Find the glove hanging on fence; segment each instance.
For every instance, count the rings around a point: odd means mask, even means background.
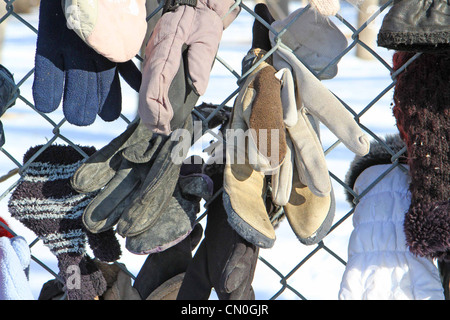
[[[150,254],[163,251],[175,245],[187,237],[193,229],[197,215],[200,211],[200,201],[203,199],[207,200],[211,197],[213,184],[209,177],[201,173],[203,163],[201,158],[197,156],[191,156],[185,160],[181,167],[177,183],[172,196],[166,206],[161,209],[161,214],[157,221],[147,230],[135,236],[129,236],[126,240],[126,248],[131,252],[137,254]]]
[[[410,184],[411,204],[405,218],[404,226],[407,244],[411,252],[417,255],[449,261],[450,247],[450,133],[449,127],[450,119],[449,99],[450,95],[450,55],[448,51],[439,54],[429,53],[423,53],[413,61],[397,76],[394,91],[394,106],[393,111],[402,139],[406,142],[411,180]],[[416,54],[412,52],[399,52],[394,53],[393,62],[393,69],[397,70],[406,64]]]
[[[226,137],[226,162],[224,170],[224,183],[223,202],[228,215],[228,221],[231,226],[238,234],[249,242],[261,247],[272,247],[275,240],[275,233],[267,213],[263,197],[267,188],[265,173],[275,170],[283,162],[286,151],[286,143],[284,133],[283,114],[280,95],[280,81],[274,76],[275,70],[267,61],[259,61],[270,48],[256,48],[255,46],[269,45],[268,30],[255,18],[253,30],[253,37],[252,48],[244,59],[243,65],[247,65],[246,61],[252,61],[256,68],[245,80],[235,101],[230,123],[230,129]],[[266,6],[259,3],[255,8],[256,13],[269,23],[273,21]],[[262,131],[267,132],[266,139],[262,139]],[[273,132],[277,135],[272,141]]]
[[[106,0],[63,0],[63,7],[68,27],[73,30],[82,40],[100,54],[114,62],[125,62],[131,59],[137,55],[142,45],[147,31],[146,10],[146,0],[140,0],[112,1]]]
[[[81,218],[84,209],[95,194],[79,194],[72,189],[69,182],[70,178],[83,161],[83,156],[70,146],[63,146],[53,145],[48,147],[38,155],[42,146],[37,146],[28,150],[24,157],[24,164],[32,161],[24,171],[23,176],[18,185],[12,192],[8,205],[9,210],[12,216],[20,221],[37,235],[57,258],[61,277],[66,287],[68,299],[93,299],[105,291],[105,282],[100,272],[86,252],[86,242],[88,242],[95,256],[104,261],[116,261],[120,255],[120,246],[112,230],[94,236],[84,228]],[[70,277],[75,271],[74,266],[79,268],[79,278],[74,279],[74,283],[70,282]],[[88,155],[95,152],[94,148],[82,147],[81,149]]]
[[[176,128],[170,123],[173,117],[180,109],[185,115],[191,112],[193,104],[185,110],[181,108],[186,97],[183,97],[177,87],[178,83],[173,81],[180,69],[180,61],[185,50],[184,68],[185,76],[190,84],[185,86],[191,88],[198,97],[204,94],[209,80],[209,75],[216,55],[223,31],[235,18],[240,10],[240,6],[229,13],[230,7],[234,4],[234,0],[206,0],[180,1],[166,0],[165,12],[157,23],[150,38],[145,51],[142,86],[139,95],[139,105],[138,109],[141,120],[150,130],[167,135]]]
[[[320,138],[319,126],[322,121],[350,150],[359,155],[365,155],[369,150],[369,141],[351,115],[340,102],[306,67],[297,57],[301,58],[312,70],[319,73],[319,79],[329,79],[337,74],[337,66],[331,63],[343,52],[347,44],[345,37],[333,23],[325,17],[317,16],[311,8],[296,10],[284,20],[273,22],[272,27],[279,32],[289,24],[288,30],[282,37],[283,43],[296,50],[292,51],[280,46],[273,56],[274,66],[281,74],[283,80],[282,99],[286,104],[295,103],[295,107],[284,105],[283,109],[291,114],[296,110],[296,117],[284,115],[290,156],[291,161],[285,161],[272,179],[275,204],[284,206],[285,214],[294,232],[302,243],[309,245],[319,242],[327,233],[331,227],[335,208],[333,191]],[[275,35],[269,33],[274,46]]]
[[[170,199],[177,183],[181,165],[172,158],[174,150],[180,142],[170,136],[165,136],[152,133],[138,120],[131,124],[123,133],[86,160],[74,175],[71,182],[74,189],[82,193],[101,190],[86,209],[83,215],[83,221],[88,230],[95,233],[110,229],[117,224],[117,232],[124,237],[135,236],[149,229],[159,218]],[[183,128],[192,134],[192,118],[188,117]],[[189,136],[189,141],[183,141],[189,148],[191,141]]]
[[[0,117],[10,108],[15,104],[15,101],[19,95],[19,90],[16,86],[13,76],[8,69],[7,69],[2,65],[0,65]],[[0,120],[0,148],[4,145],[5,141],[5,137],[2,123]]]
[[[48,113],[55,111],[59,106],[62,99],[62,107],[64,115],[69,123],[79,126],[86,126],[91,124],[95,121],[97,114],[105,121],[114,121],[120,116],[122,101],[119,71],[132,88],[138,91],[140,83],[140,72],[132,61],[118,64],[109,60],[90,47],[72,30],[68,29],[61,2],[52,0],[41,0],[40,5],[38,34],[35,61],[35,76],[32,90],[36,109],[41,112]]]
[[[151,132],[138,117],[124,132],[88,159],[84,165],[76,172],[71,182],[73,187],[81,193],[90,192],[102,189],[85,211],[83,221],[89,231],[95,233],[110,229],[120,221],[117,230],[123,236],[137,236],[148,229],[156,222],[172,195],[175,188],[181,164],[175,164],[170,157],[178,143],[177,138],[173,133],[170,137]],[[192,135],[192,119],[191,112],[199,96],[194,92],[189,84],[189,78],[186,72],[187,51],[186,46],[180,58],[180,66],[173,80],[170,94],[174,96],[176,114],[171,122],[171,128],[176,129],[184,129]],[[130,73],[127,78],[136,83],[141,84],[140,73]],[[190,145],[188,141],[184,141],[182,145],[186,145],[185,152]],[[148,219],[143,223],[138,225],[138,219]],[[178,156],[184,160],[186,154]],[[130,244],[130,248],[136,246]]]
[[[187,268],[192,258],[192,252],[198,244],[203,234],[203,229],[200,224],[196,224],[190,234],[180,242],[163,251],[150,254],[147,258],[136,277],[133,286],[139,293],[141,299],[150,300],[175,300],[184,277]]]
[[[394,3],[384,18],[378,34],[378,46],[401,51],[410,51],[414,52],[423,51],[427,52],[448,50],[450,47],[450,5],[448,0],[394,0]]]
[[[184,197],[201,196],[206,198],[209,181],[203,177],[197,177],[191,174],[179,180],[190,181],[197,187],[203,187],[203,193],[190,194],[189,190],[178,193],[177,183],[181,163],[174,163],[170,157],[178,144],[174,135],[168,137],[154,133],[146,128],[137,118],[122,134],[89,158],[75,174],[71,181],[73,188],[82,193],[103,189],[86,209],[83,215],[83,221],[88,230],[95,233],[110,229],[120,222],[123,216],[127,220],[118,225],[117,231],[127,238],[126,247],[131,252],[141,254],[162,250],[182,239],[192,227],[193,212],[197,210],[198,197],[185,202]],[[182,58],[180,68],[174,80],[181,89],[190,97],[177,106],[191,110],[198,97],[189,89],[188,80],[185,76],[183,64],[186,59]],[[181,109],[172,120],[172,128],[180,128],[179,122],[184,121],[184,129],[192,135],[192,116]],[[166,236],[158,227],[170,228],[171,210],[180,218],[179,226]],[[214,116],[208,124],[209,128],[220,123],[223,116],[222,110]],[[197,110],[206,117],[215,109],[202,105]],[[183,139],[180,158],[185,157],[183,150],[187,151],[190,146],[190,142]],[[122,227],[132,228],[132,232],[126,233],[122,231]],[[138,216],[146,221],[140,224],[136,223]],[[129,216],[132,209],[134,216]],[[168,211],[166,205],[171,205]]]

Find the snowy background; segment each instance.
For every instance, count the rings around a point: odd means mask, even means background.
[[[294,273],[286,282],[308,299],[337,299],[341,279],[345,266],[324,250],[320,250],[296,270],[296,266],[317,246],[305,246],[299,243],[285,220],[276,231],[277,239],[273,248],[260,250],[260,255],[283,275]],[[392,83],[388,69],[378,60],[363,60],[356,57],[355,50],[351,49],[340,62],[338,75],[334,79],[324,82],[326,86],[356,112],[360,112],[386,88]],[[1,120],[4,126],[6,141],[4,149],[20,163],[24,153],[32,146],[47,143],[54,135],[52,125],[21,100],[17,100],[16,104],[4,114]],[[32,103],[31,88],[34,76],[25,77],[34,66],[36,34],[20,21],[9,16],[1,62],[14,74],[16,82],[21,82],[20,90],[23,98]],[[218,55],[240,74],[242,60],[251,44],[251,30],[254,18],[244,10],[224,33]],[[60,133],[75,143],[82,145],[90,145],[100,148],[126,129],[126,123],[121,119],[108,123],[98,118],[92,126],[78,127],[65,123],[61,126]],[[361,123],[380,137],[397,132],[391,108],[392,91],[387,91],[361,118]],[[236,78],[217,61],[212,71],[208,90],[200,100],[219,104],[237,88]],[[253,284],[257,299],[269,299],[281,289],[280,276],[259,260]],[[347,246],[352,227],[351,216],[324,239],[325,245],[343,259],[347,260]],[[343,182],[353,154],[341,144],[327,155],[327,162],[330,170]],[[0,203],[0,214],[17,234],[25,237],[30,244],[37,237],[9,215],[7,208],[8,195]],[[39,294],[42,284],[54,277],[36,263],[32,261],[29,282],[36,299]],[[129,119],[133,119],[137,108],[137,94],[123,82],[123,114]],[[57,259],[39,242],[32,247],[32,254],[57,273]],[[123,247],[123,254],[120,260],[136,276],[147,257],[132,254]],[[347,214],[350,209],[341,186],[333,181],[337,203],[335,222]],[[357,9],[342,1],[341,15],[356,28]],[[0,176],[18,166],[8,157],[0,152]],[[325,149],[337,140],[327,129],[322,128],[322,141]],[[20,15],[36,29],[38,24],[38,9],[29,14]],[[0,194],[6,191],[20,177],[16,175],[0,184]],[[377,47],[377,52],[390,66],[393,52]],[[208,137],[194,145],[193,152],[198,154],[210,142]],[[299,299],[291,290],[286,289],[277,299]],[[64,118],[59,109],[48,115],[56,124]],[[334,22],[340,27],[351,43],[351,31],[339,21],[333,18]],[[371,23],[378,30],[382,19],[381,15]],[[301,3],[291,2],[290,12],[299,7]],[[254,8],[254,2],[243,1],[250,8]],[[55,143],[64,144],[63,140],[58,139]],[[232,106],[233,99],[227,105]]]

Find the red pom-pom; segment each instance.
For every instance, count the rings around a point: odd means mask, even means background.
[[[12,238],[14,237],[6,228],[5,229],[1,223],[0,222],[0,237],[5,237]],[[5,220],[4,219],[0,217],[0,221],[5,225],[9,227]]]

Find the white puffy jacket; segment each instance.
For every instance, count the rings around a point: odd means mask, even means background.
[[[408,189],[410,179],[408,174],[403,171],[400,167],[396,167],[367,193],[356,206],[353,216],[354,229],[349,240],[348,253],[348,262],[342,280],[338,298],[342,300],[382,300],[431,299],[440,300],[444,299],[443,289],[436,266],[428,259],[415,256],[407,249],[403,227],[404,216],[409,207],[410,201],[410,195]],[[375,165],[367,168],[356,179],[353,189],[358,195],[375,181],[377,177],[384,173],[391,165]]]

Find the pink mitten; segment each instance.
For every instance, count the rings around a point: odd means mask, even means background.
[[[114,62],[124,62],[133,58],[139,51],[143,43],[147,28],[145,0],[123,0],[119,1],[103,0],[63,0],[63,8],[67,21],[67,27],[74,30],[80,38],[100,54]]]

